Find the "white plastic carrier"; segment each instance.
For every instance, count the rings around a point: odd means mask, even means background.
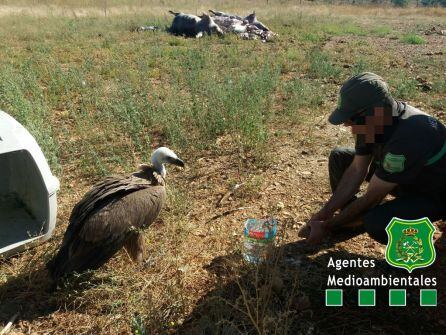
[[[5,257],[20,251],[27,247],[33,246],[50,238],[55,227],[57,207],[56,193],[59,188],[59,180],[52,174],[41,149],[33,137],[22,125],[9,115],[0,110],[0,258]]]

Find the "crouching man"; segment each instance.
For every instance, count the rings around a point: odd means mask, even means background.
[[[344,83],[341,89],[337,109],[328,117],[331,124],[349,126],[356,139],[355,148],[337,148],[332,151],[329,158],[329,177],[333,194],[323,207],[315,213],[298,234],[302,237],[307,237],[309,243],[318,244],[329,234],[340,230],[351,229],[363,226],[372,238],[383,244],[387,244],[386,226],[393,217],[405,219],[418,219],[427,216],[432,222],[446,217],[446,128],[440,121],[407,104],[393,99],[386,84],[381,77],[372,73],[362,73],[351,78]],[[360,186],[364,181],[368,181],[368,187],[363,195],[357,196]],[[383,201],[387,194],[395,196],[392,200]]]

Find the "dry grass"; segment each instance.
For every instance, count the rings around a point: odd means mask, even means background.
[[[444,25],[445,9],[338,6],[269,2],[196,2],[107,2],[107,18],[103,4],[77,1],[67,2],[1,2],[0,106],[31,128],[61,181],[57,227],[52,241],[0,263],[0,320],[4,322],[20,309],[20,316],[14,327],[15,333],[88,334],[245,334],[330,333],[393,334],[415,329],[427,318],[426,332],[433,332],[443,311],[435,310],[436,315],[414,308],[409,311],[359,311],[353,306],[337,312],[322,307],[329,255],[337,258],[362,257],[382,259],[381,247],[364,235],[325,245],[325,251],[309,249],[296,235],[297,229],[329,196],[326,170],[328,151],[338,144],[352,144],[349,132],[326,124],[326,117],[335,104],[340,83],[351,74],[366,70],[378,72],[390,81],[394,94],[444,119],[446,66],[444,36],[425,36],[426,45],[404,44],[399,38],[410,33],[419,34],[434,25]],[[168,206],[145,235],[148,246],[148,259],[144,266],[133,265],[123,250],[100,270],[71,279],[65,288],[50,294],[44,265],[61,241],[71,209],[95,180],[106,174],[130,172],[159,144],[166,144],[178,151],[189,165],[185,171],[169,170]],[[233,38],[193,40],[168,36],[165,32],[136,34],[130,31],[131,26],[155,23],[164,26],[170,19],[167,9],[179,9],[196,13],[211,8],[243,13],[256,9],[259,17],[281,35],[275,43],[265,44]],[[243,220],[273,214],[283,223],[272,267],[250,267],[240,259]],[[434,83],[431,92],[417,88],[417,75]],[[216,203],[237,183],[244,185],[217,208]],[[431,271],[440,277],[444,272],[444,259]],[[216,217],[238,207],[250,208]],[[384,274],[388,269],[383,264],[376,271]],[[284,209],[277,209],[277,202],[285,203]],[[394,318],[401,320],[396,328]]]
[[[355,16],[364,17],[368,19],[375,17],[404,17],[405,19],[428,20],[433,17],[446,17],[444,9],[436,7],[428,8],[417,7],[403,8],[395,8],[391,6],[354,6],[342,4],[336,5],[315,4],[310,2],[296,3],[292,1],[281,1],[277,3],[271,1],[267,4],[263,1],[250,1],[234,3],[211,0],[205,3],[198,1],[149,1],[133,0],[115,1],[105,0],[101,1],[83,0],[59,0],[46,1],[42,4],[37,2],[28,0],[16,1],[8,1],[2,0],[0,4],[0,16],[19,15],[25,15],[41,17],[54,16],[74,17],[99,16],[114,16],[144,13],[152,17],[167,16],[166,9],[172,9],[179,8],[183,11],[198,14],[211,8],[219,8],[223,10],[231,9],[240,12],[248,12],[254,9],[263,17],[268,17],[299,12],[320,16],[344,16],[348,17]]]

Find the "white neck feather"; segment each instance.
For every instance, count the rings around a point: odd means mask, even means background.
[[[154,161],[153,163],[152,161],[153,166],[158,173],[164,178],[165,178],[167,172],[165,167],[164,164],[158,161]]]

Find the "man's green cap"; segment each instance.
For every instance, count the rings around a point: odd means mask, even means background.
[[[336,109],[332,113],[329,118],[329,122],[335,125],[342,124],[357,114],[363,109],[383,100],[391,97],[388,86],[381,77],[373,73],[367,72],[353,76],[342,85],[339,96],[338,105]]]

